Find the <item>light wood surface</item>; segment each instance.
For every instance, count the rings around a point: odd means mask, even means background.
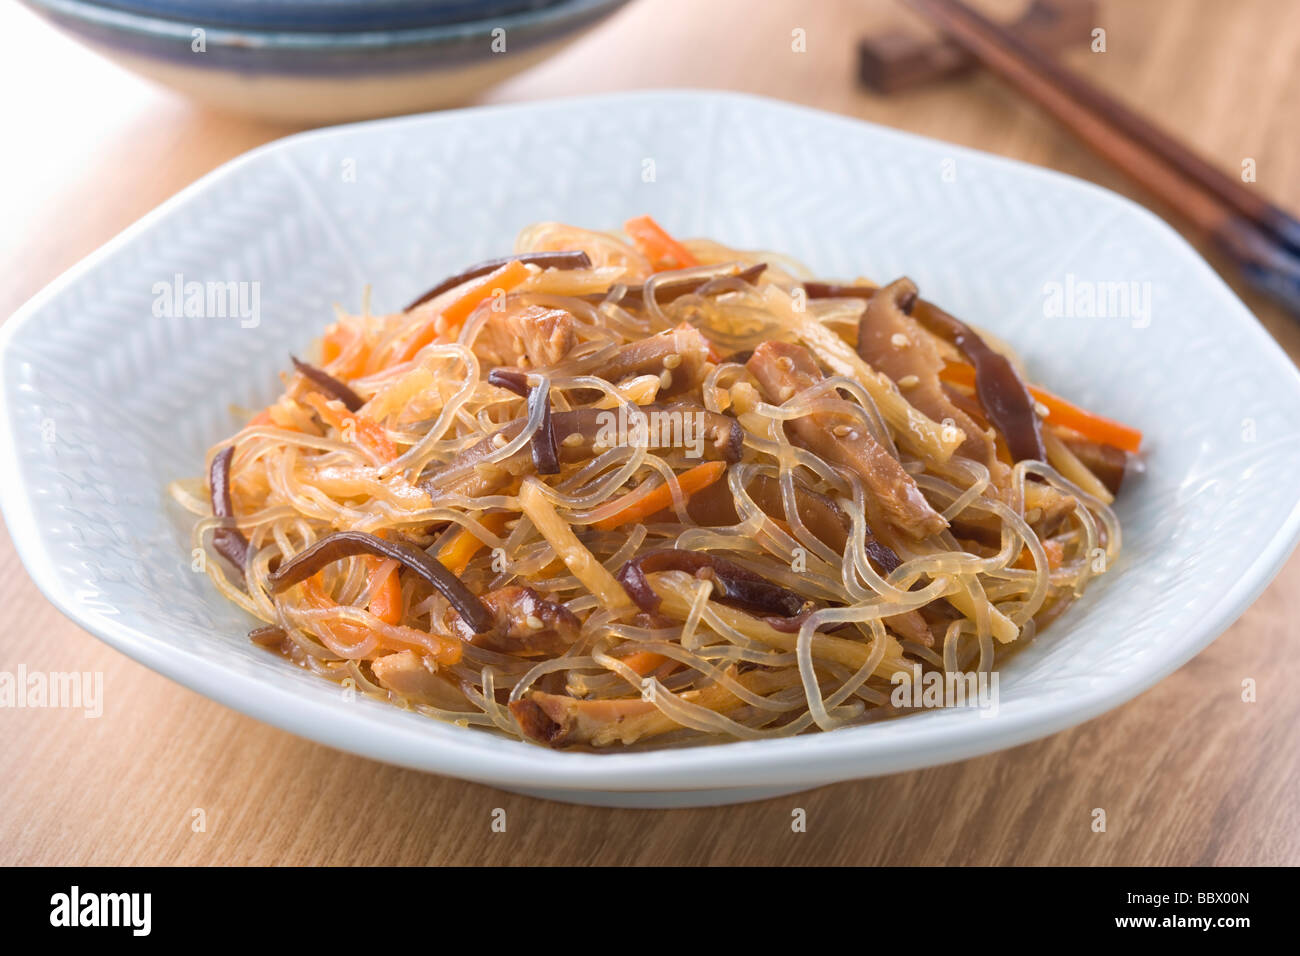
[[[1260,600],[1215,644],[1151,691],[1082,727],[1010,751],[946,767],[823,788],[797,796],[730,808],[654,812],[570,807],[373,763],[295,738],[214,704],[127,660],[63,618],[40,596],[0,531],[0,669],[102,671],[106,705],[99,720],[68,711],[0,710],[0,863],[119,864],[516,864],[520,863],[817,864],[1175,864],[1300,864],[1300,559],[1293,557]],[[207,112],[123,72],[57,34],[13,3],[0,10],[0,118],[6,141],[0,156],[0,313],[6,316],[43,285],[174,192],[219,163],[289,131]],[[915,20],[890,2],[639,0],[559,56],[498,88],[486,100],[500,102],[649,86],[718,87],[776,96],[1053,167],[1151,203],[1010,91],[984,75],[884,100],[854,85],[854,43],[871,26]],[[1260,190],[1292,210],[1300,209],[1300,156],[1294,127],[1300,100],[1300,5],[1286,0],[1105,0],[1099,25],[1107,29],[1107,53],[1074,50],[1065,59],[1104,87],[1151,114],[1230,171],[1254,157]],[[1233,286],[1293,357],[1300,356],[1300,326],[1227,274]],[[794,28],[807,30],[807,54],[790,52]],[[807,810],[807,832],[791,832],[795,807]],[[1092,832],[1093,808],[1107,811],[1106,833]],[[506,833],[490,830],[495,808],[507,810]],[[1257,681],[1258,702],[1240,700],[1246,678]]]

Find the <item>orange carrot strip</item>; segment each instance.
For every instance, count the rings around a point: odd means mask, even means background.
[[[338,322],[327,331],[321,342],[322,364],[326,366],[334,365],[329,371],[337,377],[348,379],[360,376],[364,370],[370,351],[369,346],[363,341],[357,342],[361,336],[359,330],[342,322]],[[342,363],[335,365],[354,343],[359,347]]]
[[[441,546],[436,556],[438,561],[450,571],[458,576],[464,572],[474,555],[484,547],[484,543],[468,529],[462,527],[451,539]],[[498,535],[503,531],[508,518],[507,514],[498,512],[485,515],[480,521],[487,529]]]
[[[518,260],[512,260],[471,287],[460,297],[443,309],[440,316],[427,324],[399,356],[398,362],[410,360],[422,349],[439,337],[439,328],[445,333],[457,330],[479,305],[499,292],[506,292],[518,286],[532,274],[527,265]]]
[[[443,310],[442,314],[447,323],[459,326],[464,322],[477,306],[499,291],[509,291],[525,281],[531,274],[526,264],[519,260],[513,260],[485,278],[481,284],[473,287]]]
[[[699,265],[698,259],[654,221],[649,215],[628,220],[624,226],[625,231],[633,240],[639,250],[648,258],[658,271],[677,269]]]
[[[1056,570],[1062,565],[1064,557],[1064,547],[1062,543],[1054,539],[1048,539],[1042,542],[1048,561],[1049,570]],[[1035,570],[1036,564],[1033,556],[1028,548],[1023,548],[1013,565],[1014,567],[1029,570]]]
[[[630,522],[640,520],[672,505],[672,493],[667,482],[646,492],[636,489],[616,500],[618,507],[614,512],[593,524],[599,530],[609,530]],[[726,462],[712,461],[694,467],[677,476],[677,481],[683,495],[688,497],[717,481],[726,471]]]
[[[398,562],[393,559],[380,560],[372,557],[369,562],[373,565],[368,581],[369,603],[368,610],[383,622],[390,624],[397,624],[401,622],[403,611],[402,592],[398,570]]]
[[[623,663],[639,675],[644,676],[656,670],[670,659],[665,656],[651,651],[638,651],[621,658]]]
[[[250,418],[244,428],[251,428],[265,426],[270,426],[289,431],[299,431],[297,425],[291,420],[287,420],[282,406],[277,403],[263,409]],[[276,415],[277,411],[281,412],[278,419]]]
[[[434,661],[441,666],[450,666],[460,662],[463,652],[463,645],[455,638],[433,632],[425,632],[399,625],[393,625],[398,631],[397,638],[387,634],[380,636],[380,646],[393,650],[410,650],[431,655]],[[301,583],[302,593],[307,606],[319,610],[333,609],[340,607],[325,591],[320,581],[321,576],[319,572]],[[332,633],[348,643],[356,644],[370,635],[370,629],[364,625],[350,621],[335,621],[328,625]]]
[[[620,660],[638,674],[643,676],[651,672],[667,660],[665,656],[657,653],[646,651],[641,651],[628,655]]]
[[[337,323],[328,329],[322,340],[321,347],[322,360],[324,364],[329,364],[339,357],[351,340],[352,334],[350,329],[341,323]]]
[[[316,410],[327,424],[346,434],[350,424],[355,443],[366,449],[380,462],[391,461],[398,456],[397,448],[378,423],[364,416],[347,411],[341,402],[328,400],[319,392],[308,392],[301,399]]]
[[[1143,436],[1141,431],[1083,409],[1054,394],[1034,385],[1027,385],[1031,396],[1049,410],[1045,420],[1052,424],[1070,428],[1090,439],[1134,453],[1139,451]],[[964,363],[947,363],[941,373],[941,378],[950,383],[971,387],[975,386],[975,370],[971,365]]]
[[[657,654],[650,650],[640,650],[623,658],[623,663],[643,677],[653,671],[659,670],[669,659],[661,654]],[[669,672],[676,671],[681,662],[673,661]]]

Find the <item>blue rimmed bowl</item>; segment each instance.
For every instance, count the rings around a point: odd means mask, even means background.
[[[183,23],[262,31],[316,31],[339,32],[412,29],[485,19],[558,5],[563,0],[91,0],[79,4]]]
[[[434,109],[464,103],[483,90],[555,53],[627,0],[236,0],[125,0],[109,3],[86,0],[23,0],[43,17],[127,68],[216,108],[279,121],[316,124]]]

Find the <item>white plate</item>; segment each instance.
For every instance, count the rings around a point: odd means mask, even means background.
[[[1207,645],[1249,605],[1291,552],[1300,530],[1300,380],[1290,362],[1207,264],[1169,227],[1139,206],[1094,186],[1011,161],[793,106],[729,94],[658,91],[372,122],[300,135],[256,150],[189,187],[46,289],[3,326],[0,486],[4,516],[37,586],[68,616],[119,650],[203,694],[296,734],[376,759],[566,800],[652,806],[729,802],[962,759],[1039,738],[1100,714],[1151,686]],[[631,754],[570,754],[442,724],[368,699],[345,702],[338,689],[248,644],[246,619],[190,568],[186,522],[163,497],[166,482],[198,471],[205,447],[236,428],[228,405],[257,406],[279,390],[277,372],[331,320],[331,302],[356,306],[364,283],[372,283],[376,308],[394,309],[457,267],[507,251],[520,226],[546,218],[608,228],[646,211],[677,233],[790,253],[829,276],[913,277],[928,298],[1014,342],[1038,380],[1093,410],[1130,422],[1147,433],[1146,474],[1128,483],[1117,508],[1125,529],[1123,561],[1002,672],[998,716],[956,709],[805,737]],[[154,286],[179,273],[187,279],[260,282],[261,324],[154,316]],[[1150,292],[1150,318],[1048,318],[1044,289],[1071,276],[1078,282],[1135,282]]]

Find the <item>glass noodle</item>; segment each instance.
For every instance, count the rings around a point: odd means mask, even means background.
[[[791,736],[904,713],[895,689],[923,674],[987,673],[1036,634],[1117,560],[1122,537],[1112,503],[1126,452],[1035,413],[1047,460],[1012,460],[986,393],[956,379],[971,347],[928,320],[909,288],[859,282],[816,294],[807,269],[774,253],[742,251],[706,239],[677,241],[647,219],[628,223],[628,236],[542,222],[522,232],[515,253],[586,253],[575,269],[513,261],[454,284],[407,312],[340,314],[309,358],[324,377],[287,369],[280,398],[208,452],[214,492],[194,478],[173,485],[175,502],[195,515],[192,544],[215,588],[249,615],[256,642],[314,673],[435,718],[567,749],[643,748]],[[873,323],[891,332],[872,346]],[[248,545],[230,561],[231,540]]]

